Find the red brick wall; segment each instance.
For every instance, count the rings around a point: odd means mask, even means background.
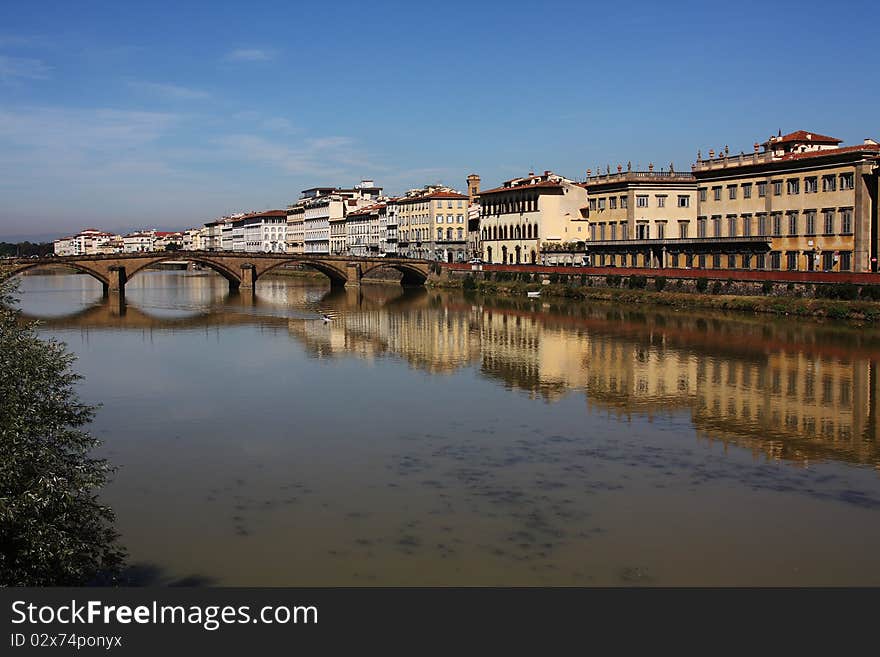
[[[880,284],[880,274],[876,273],[779,271],[727,269],[638,268],[626,267],[582,267],[562,266],[482,264],[477,266],[483,271],[525,272],[531,273],[602,276],[613,275],[625,276],[640,275],[651,278],[661,276],[672,279],[692,279],[703,278],[720,280],[789,282],[802,283],[852,283],[860,285]],[[458,271],[470,271],[476,266],[465,263],[443,263],[442,268]]]

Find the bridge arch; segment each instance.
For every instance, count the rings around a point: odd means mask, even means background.
[[[257,278],[261,277],[265,274],[279,267],[292,263],[306,265],[327,276],[330,280],[332,286],[343,285],[347,282],[347,276],[345,271],[337,266],[333,263],[328,261],[301,257],[295,259],[287,260],[273,264],[266,268],[259,271]]]
[[[402,262],[381,262],[371,263],[362,269],[361,275],[366,277],[366,274],[377,269],[384,268],[392,268],[402,273],[403,277],[401,281],[402,285],[422,285],[426,282],[428,275],[424,268],[414,264]]]
[[[240,273],[236,272],[231,268],[208,257],[193,255],[188,253],[184,255],[176,252],[169,252],[166,254],[153,258],[148,261],[138,265],[130,270],[126,266],[126,277],[129,281],[136,274],[151,266],[165,262],[178,260],[181,261],[185,260],[205,265],[225,278],[229,281],[230,287],[235,288],[239,286],[241,282]]]
[[[107,277],[100,272],[96,270],[77,262],[59,262],[47,263],[38,261],[33,263],[17,263],[6,269],[0,266],[0,278],[11,278],[31,269],[39,267],[56,266],[63,266],[88,274],[100,282],[105,288],[109,283]]]

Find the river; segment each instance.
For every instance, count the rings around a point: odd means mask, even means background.
[[[25,316],[42,320],[41,335],[59,338],[76,354],[82,399],[101,405],[91,429],[104,443],[99,452],[119,468],[102,498],[114,508],[122,541],[143,583],[229,585],[880,585],[879,331],[871,329],[759,317],[528,299],[484,299],[453,292],[374,285],[337,290],[317,279],[266,277],[252,294],[230,294],[225,279],[207,272],[149,271],[129,281],[125,306],[102,298],[100,285],[86,274],[36,274],[21,276],[20,304]]]

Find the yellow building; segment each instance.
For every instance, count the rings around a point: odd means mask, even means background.
[[[762,144],[755,144],[752,154],[730,155],[726,149],[705,159],[699,154],[692,171],[698,183],[697,234],[721,242],[717,253],[708,261],[697,260],[695,266],[804,271],[876,271],[878,251],[878,172],[880,168],[880,145],[870,139],[857,146],[841,147],[838,139],[800,130],[789,134],[772,137]],[[736,248],[730,238],[758,238],[767,244],[766,249]]]
[[[587,201],[586,190],[572,181],[550,171],[537,175],[531,173],[526,177],[505,181],[500,187],[479,192],[481,210],[480,237],[484,260],[488,263],[515,264],[541,264],[543,252],[570,242],[586,240],[588,220],[580,214]]]
[[[463,262],[467,255],[467,224],[468,196],[444,186],[428,186],[421,189],[411,190],[389,205],[397,221],[398,252],[403,256],[448,262]]]
[[[647,171],[632,171],[628,166],[625,172],[621,166],[616,173],[589,175],[583,186],[588,193],[588,205],[582,215],[589,220],[589,233],[586,248],[593,266],[668,267],[667,248],[688,244],[691,249],[716,249],[717,243],[696,239],[696,209],[697,185],[693,174],[670,171],[655,171],[652,164]]]

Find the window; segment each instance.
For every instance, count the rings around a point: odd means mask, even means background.
[[[767,214],[758,214],[758,235],[762,237],[768,236]]]
[[[463,208],[463,200],[458,200],[457,203],[457,208]]]
[[[852,234],[852,209],[845,208],[840,210],[841,220],[841,234]]]
[[[854,189],[854,175],[851,173],[845,173],[840,175],[840,189],[843,190]]]
[[[436,218],[436,222],[439,223],[443,223],[443,215],[437,215]]]
[[[664,195],[657,195],[657,207],[665,207],[666,196]]]
[[[758,184],[757,182],[758,188],[758,193],[759,197],[766,197],[767,186],[767,182],[759,182]]]
[[[782,193],[782,181],[773,181],[773,194],[776,196],[780,196]]]
[[[597,208],[597,199],[593,198],[589,199],[589,209],[594,212]]]
[[[617,208],[617,198],[615,197],[610,197],[609,200],[609,209],[613,210]]]
[[[590,240],[595,242],[596,238],[596,225],[594,225],[596,224],[590,225]]]
[[[713,254],[712,259],[713,265],[712,263],[713,268],[717,269],[721,267],[721,255],[719,254]]]
[[[852,268],[852,252],[848,251],[840,251],[840,271],[850,271]]]
[[[648,195],[639,195],[635,198],[637,199],[637,207],[642,208],[648,208]]]
[[[790,212],[788,215],[788,236],[796,236],[798,233],[797,229],[798,219],[798,212]]]
[[[814,177],[806,177],[804,180],[804,193],[816,193],[818,190],[818,182],[817,177],[813,176]]]
[[[627,209],[628,207],[628,200],[626,196],[621,196],[620,199],[620,208],[623,209]]]
[[[600,224],[600,240],[603,241],[606,239],[606,232],[605,230],[606,226],[603,222],[603,224]]]
[[[598,199],[598,210],[600,211],[604,211],[606,207],[606,200],[605,198],[602,198]]]
[[[451,223],[450,224],[454,222],[454,218],[453,215],[449,214],[451,215],[447,215],[447,223]]]
[[[816,214],[815,210],[806,210],[805,213],[805,235],[815,235],[815,222]]]
[[[737,219],[735,215],[728,215],[728,236],[733,237],[737,236],[737,226],[736,228]]]
[[[742,269],[751,269],[751,263],[752,255],[747,253],[742,255]],[[748,370],[744,371],[748,373]]]
[[[702,217],[698,218],[697,225],[697,237],[702,238],[706,237],[706,218]]]
[[[442,208],[442,201],[438,200],[436,203],[436,207],[439,209],[440,208]]]
[[[636,224],[636,239],[649,239],[649,225],[645,223]]]
[[[732,268],[730,269],[736,268],[736,255],[734,254],[729,254],[728,257],[728,268]]]
[[[772,220],[773,230],[773,235],[778,237],[782,235],[781,221],[782,217],[781,213],[775,213],[771,216]]]
[[[682,208],[688,208],[689,206],[690,197],[687,195],[679,195],[677,202],[677,207]]]
[[[720,215],[712,216],[713,230],[713,237],[721,237],[721,219]]]
[[[657,238],[660,239],[664,239],[665,237],[665,223],[657,223],[656,226]]]
[[[456,220],[457,218],[457,223],[464,223],[464,217],[462,214],[458,214]]]
[[[770,252],[770,268],[775,270],[779,270],[781,265],[781,252]]]
[[[705,188],[699,188],[698,192],[699,194],[699,201],[703,202],[707,200],[707,189]]]
[[[834,235],[834,209],[827,209],[823,210],[824,218],[824,235]]]
[[[743,199],[747,199],[751,198],[752,194],[752,183],[742,183],[743,195]]]
[[[800,190],[800,183],[799,179],[789,179],[787,182],[787,194],[792,195],[799,194]]]
[[[833,270],[834,259],[833,258],[833,252],[829,251],[825,251],[822,255],[822,262],[823,270],[828,271]]]
[[[728,185],[728,196],[729,200],[735,200],[737,197],[737,186],[735,185]]]
[[[836,191],[836,178],[833,174],[831,175],[823,175],[822,180],[822,192],[831,192]]]
[[[680,238],[685,239],[688,237],[688,222],[679,222],[679,228]]]
[[[721,189],[723,189],[719,186],[715,186],[717,187],[713,187],[713,197],[715,201],[720,201],[721,199]]]
[[[698,265],[701,269],[706,267],[706,255],[701,253],[698,257]]]
[[[447,203],[447,209],[451,209],[453,208],[453,204],[452,200],[448,200]]]
[[[628,231],[628,224],[625,223],[621,223],[621,239],[625,240],[629,238]]]
[[[791,271],[797,270],[797,252],[791,251],[786,253],[787,259],[787,269]]]
[[[443,233],[443,229],[441,228],[437,228],[437,240],[442,240]]]
[[[617,230],[617,224],[615,223],[611,223],[610,225],[609,223],[610,229],[610,239],[612,240],[616,240],[617,238],[617,234],[616,228]]]
[[[747,214],[742,216],[743,230],[743,236],[750,237],[752,234],[752,226],[751,215]]]
[[[761,253],[756,255],[756,269],[765,269],[766,265],[766,261],[765,254]]]

